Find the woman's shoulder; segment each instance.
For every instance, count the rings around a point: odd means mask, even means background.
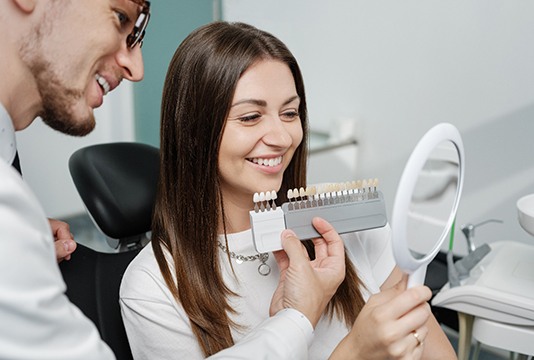
[[[151,243],[148,243],[131,262],[127,268],[126,273],[134,272],[139,271],[143,271],[153,272],[155,268],[159,270],[153,249]]]
[[[125,272],[121,283],[120,294],[121,297],[142,297],[151,291],[149,290],[157,286],[158,288],[162,282],[164,285],[164,280],[162,276],[156,259],[152,247],[151,243],[146,245],[132,261],[127,268]]]

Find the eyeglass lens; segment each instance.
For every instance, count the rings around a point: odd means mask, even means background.
[[[139,43],[142,47],[142,44],[145,33],[150,17],[150,2],[145,0],[145,4],[142,9],[142,10],[137,19],[131,34],[128,35],[127,39],[127,43],[128,47],[133,48]]]

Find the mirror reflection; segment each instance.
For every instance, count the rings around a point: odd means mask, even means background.
[[[457,149],[454,143],[448,140],[440,143],[431,153],[418,176],[409,207],[406,230],[407,230],[407,241],[410,252],[414,258],[421,259],[441,245],[448,246],[448,241],[442,241],[449,235],[450,225],[449,220],[452,215],[459,182],[459,157]]]

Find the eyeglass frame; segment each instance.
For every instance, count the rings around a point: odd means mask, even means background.
[[[150,1],[145,1],[141,11],[136,21],[131,33],[128,36],[126,40],[127,46],[132,50],[138,43],[142,48],[143,40],[150,17]]]

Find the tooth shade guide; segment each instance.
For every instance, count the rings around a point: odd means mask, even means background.
[[[377,198],[378,194],[377,190],[378,184],[378,178],[338,183],[332,183],[289,189],[287,192],[288,210],[297,210],[330,205],[347,203]],[[277,194],[275,190],[257,193],[253,193],[254,212],[261,212],[273,210],[277,208],[275,200],[277,199]]]

